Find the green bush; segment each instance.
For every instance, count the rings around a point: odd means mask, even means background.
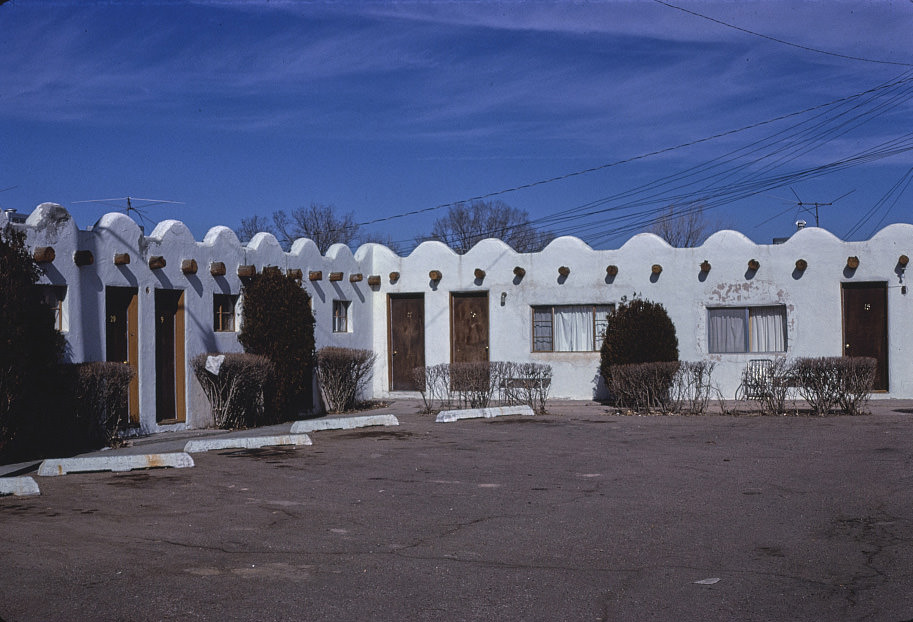
[[[317,370],[321,389],[328,411],[334,413],[344,412],[355,407],[357,398],[370,378],[377,355],[369,350],[334,347],[324,347],[317,352]]]
[[[55,441],[53,437],[61,412],[53,398],[60,394],[60,380],[58,364],[63,355],[65,342],[63,336],[55,329],[53,313],[45,303],[36,285],[41,273],[26,247],[24,234],[9,225],[0,230],[0,333],[0,457],[7,458],[36,455],[42,451],[41,445]]]
[[[630,302],[624,298],[614,312],[608,316],[606,330],[601,352],[601,369],[605,370],[612,365],[617,365],[652,362],[678,361],[678,342],[674,325],[664,307],[660,304],[634,297]]]
[[[210,404],[214,423],[216,427],[224,429],[233,429],[257,426],[266,423],[265,415],[265,397],[271,385],[273,370],[272,364],[266,357],[247,353],[230,353],[226,354],[201,354],[191,359],[191,366]],[[207,361],[211,356],[218,365],[210,365],[217,373],[207,369]]]
[[[623,298],[613,314],[608,315],[606,330],[601,352],[599,371],[614,399],[629,402],[634,398],[628,391],[632,376],[657,381],[668,376],[668,384],[662,387],[654,385],[648,387],[647,394],[652,395],[648,402],[648,407],[666,404],[676,372],[669,375],[656,369],[652,370],[628,370],[623,373],[623,377],[613,380],[616,367],[621,366],[678,361],[678,342],[674,325],[665,309],[661,304],[637,298],[630,300]],[[642,397],[637,397],[637,403],[642,403]],[[624,396],[615,392],[624,391]]]
[[[315,359],[314,320],[310,305],[310,297],[293,279],[283,275],[276,270],[266,270],[252,278],[242,291],[242,325],[238,338],[246,352],[267,357],[274,365],[275,389],[266,396],[266,413],[276,421],[292,419],[301,411],[313,409],[312,376]]]

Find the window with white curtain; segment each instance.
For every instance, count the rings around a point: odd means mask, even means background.
[[[614,311],[614,305],[601,305],[587,304],[582,305],[538,306],[532,307],[533,323],[532,348],[534,352],[565,352],[598,351],[601,347],[608,316]]]
[[[67,287],[54,285],[39,285],[40,290],[45,303],[54,312],[54,326],[56,330],[63,332],[68,332],[69,326],[66,301]]]
[[[342,300],[333,300],[333,332],[339,333],[344,332],[351,332],[351,328],[349,320],[349,311],[350,301]]]
[[[784,305],[773,306],[708,308],[708,345],[710,353],[785,352],[787,348],[786,333],[786,309]]]

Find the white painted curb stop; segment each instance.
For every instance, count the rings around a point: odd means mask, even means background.
[[[301,433],[325,430],[342,429],[350,429],[374,426],[399,426],[398,418],[390,413],[386,415],[375,415],[352,417],[335,417],[319,419],[296,421],[291,428],[291,433]]]
[[[29,496],[40,495],[40,491],[38,485],[32,477],[24,476],[26,477],[18,477],[0,478],[0,496],[10,495],[19,496]]]
[[[521,406],[498,407],[490,408],[472,409],[441,411],[436,418],[436,423],[442,423],[453,422],[461,419],[482,418],[488,418],[511,415],[534,416],[535,414],[529,405],[523,405]]]
[[[253,449],[268,446],[274,446],[291,445],[298,446],[313,445],[310,437],[305,434],[285,435],[206,439],[188,441],[184,448],[186,453],[193,453],[225,449]]]
[[[188,453],[163,453],[161,454],[131,455],[101,456],[97,457],[83,457],[64,459],[51,459],[43,461],[38,470],[38,476],[55,476],[78,472],[112,471],[117,472],[127,471],[138,469],[170,467],[175,468],[185,468],[194,466],[193,460]]]

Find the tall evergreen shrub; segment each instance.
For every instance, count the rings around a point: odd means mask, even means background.
[[[604,376],[608,366],[626,364],[654,362],[669,362],[678,360],[678,342],[674,325],[662,304],[634,297],[631,301],[623,299],[614,312],[608,317],[604,341],[601,350],[601,370]]]
[[[53,312],[45,303],[36,284],[41,274],[40,268],[31,257],[25,242],[25,235],[8,224],[0,232],[0,456],[25,456],[38,455],[43,450],[35,444],[44,442],[49,446],[53,445],[55,435],[59,435],[61,431],[54,418],[59,411],[52,400],[60,386],[58,364],[63,355],[65,340],[55,327]]]
[[[671,390],[678,367],[678,343],[674,325],[662,304],[637,298],[630,300],[624,299],[608,318],[604,341],[601,349],[600,372],[617,405],[643,410],[659,406],[665,412],[671,401]]]
[[[267,357],[273,364],[275,376],[274,390],[266,393],[267,412],[272,413],[277,421],[293,417],[303,410],[309,410],[313,407],[312,378],[315,359],[314,322],[309,296],[296,281],[276,271],[269,270],[254,276],[243,288],[242,324],[239,339],[246,352]]]

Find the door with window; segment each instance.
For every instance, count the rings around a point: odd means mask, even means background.
[[[425,367],[424,336],[424,299],[422,294],[407,294],[405,295],[391,295],[388,299],[388,324],[389,340],[388,361],[390,388],[394,391],[416,391],[420,388],[416,382],[413,371],[416,367]]]
[[[451,363],[476,362],[489,362],[489,335],[488,296],[487,292],[474,292],[472,293],[453,293],[451,299]]]
[[[156,376],[156,422],[161,423],[173,423],[185,421],[185,329],[184,296],[183,290],[170,290],[156,289],[155,294],[155,354]]]
[[[107,287],[105,293],[106,335],[105,349],[106,353],[106,361],[125,363],[133,368],[134,376],[129,385],[127,400],[121,407],[121,417],[125,409],[129,423],[139,424],[138,359],[138,316],[137,293],[136,288],[114,287]]]
[[[842,283],[844,344],[843,351],[844,356],[862,356],[876,359],[877,365],[874,390],[888,391],[887,297],[887,282]]]

